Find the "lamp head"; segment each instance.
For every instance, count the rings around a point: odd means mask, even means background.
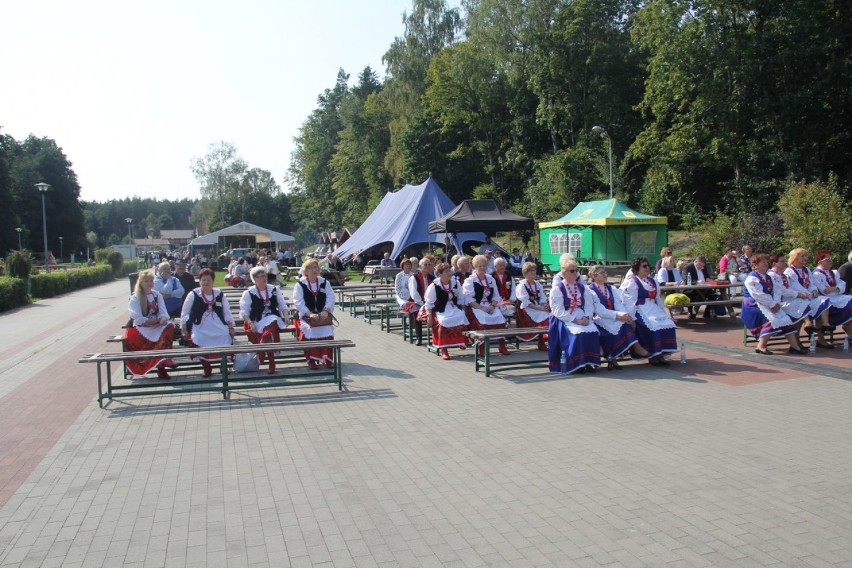
[[[17,227],[15,230],[19,233],[23,232],[21,227]]]
[[[126,217],[125,222],[129,224],[132,223],[133,219],[131,218],[127,218]]]
[[[605,132],[604,128],[598,125],[595,125],[591,130],[593,133],[598,134],[605,134]]]
[[[48,184],[43,182],[42,182],[35,184],[35,185],[41,193],[46,193],[49,188],[52,187]]]

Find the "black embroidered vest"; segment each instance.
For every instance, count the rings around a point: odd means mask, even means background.
[[[303,297],[306,306],[311,313],[317,314],[323,310],[326,304],[325,280],[318,276],[319,293],[315,296],[313,292],[310,291],[307,285],[300,280],[299,283],[303,290]]]
[[[200,294],[196,294],[191,292],[194,296],[193,304],[191,308],[189,321],[194,325],[200,325],[203,315],[207,310],[207,304]],[[223,296],[221,291],[219,291],[218,295],[215,296],[213,310],[218,316],[222,323],[227,325],[224,318],[222,299]]]
[[[264,310],[264,301],[259,296],[259,291],[257,295],[249,293],[251,300],[251,307],[249,315],[249,319],[252,321],[258,321],[262,318]],[[271,313],[276,315],[280,312],[277,297],[277,288],[271,286],[267,286],[267,290],[269,294],[269,309]]]

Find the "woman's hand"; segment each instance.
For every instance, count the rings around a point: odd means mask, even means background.
[[[627,313],[623,313],[616,316],[617,321],[620,321],[624,323],[632,323],[632,317]]]
[[[797,298],[802,299],[806,299],[810,297],[809,294],[803,292],[797,294]]]
[[[812,291],[811,296],[812,298],[816,298],[817,297],[819,293],[816,289]]]
[[[770,309],[772,313],[776,313],[780,311],[781,310],[781,306],[780,304],[776,304],[771,308]]]
[[[159,325],[165,325],[168,323],[169,319],[168,317],[163,317],[159,319]]]
[[[228,330],[229,332],[229,334],[232,338],[235,337],[236,331],[234,327],[235,326],[229,326]]]
[[[578,325],[585,326],[589,324],[589,319],[587,316],[583,316],[583,317],[572,320]]]

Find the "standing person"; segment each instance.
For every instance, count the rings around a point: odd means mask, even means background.
[[[848,295],[852,293],[852,250],[847,255],[847,261],[838,268],[838,277],[845,282],[845,287],[842,293]]]
[[[820,295],[819,291],[814,281],[813,274],[807,266],[808,256],[807,250],[803,248],[796,248],[790,251],[788,258],[788,266],[784,273],[789,280],[791,289],[797,292],[806,292],[809,296],[809,312],[808,317],[810,321],[805,323],[805,332],[809,334],[816,333],[817,338],[816,347],[831,350],[833,346],[825,341],[824,332],[831,329],[829,318],[829,310],[831,304],[828,298]]]
[[[784,335],[789,344],[789,353],[808,353],[798,341],[797,334],[798,329],[796,324],[783,309],[782,300],[782,289],[771,275],[767,274],[769,266],[769,260],[766,254],[757,254],[748,259],[753,270],[747,277],[744,284],[742,311],[740,317],[752,336],[759,341],[755,353],[769,355],[775,354],[768,347],[768,339],[775,335]]]
[[[650,266],[646,257],[637,257],[630,263],[633,274],[622,288],[625,307],[631,310],[631,314],[636,322],[636,328],[635,332],[640,344],[648,353],[649,363],[653,365],[670,365],[664,356],[668,353],[673,353],[677,351],[677,342],[674,321],[666,314],[658,283],[650,275]]]
[[[469,324],[468,320],[460,306],[460,300],[463,296],[457,281],[453,279],[449,263],[439,263],[436,268],[437,277],[428,287],[425,294],[425,306],[429,313],[429,324],[432,331],[432,343],[435,347],[440,349],[442,359],[447,360],[451,359],[447,348],[456,347],[465,348],[467,344],[464,334]]]
[[[185,260],[181,258],[175,261],[175,269],[176,267],[175,275],[184,291],[182,298],[181,299],[183,303],[190,292],[199,286],[192,274],[187,271],[187,265]]]
[[[562,371],[562,359],[566,362],[565,370],[568,374],[575,373],[595,372],[600,365],[600,337],[598,329],[593,322],[595,303],[593,293],[588,287],[578,281],[579,270],[576,260],[566,253],[560,257],[560,266],[562,279],[555,283],[550,292],[549,301],[551,308],[548,337],[549,348],[548,367],[551,372],[558,373]]]
[[[274,257],[270,255],[269,256],[262,257],[261,263],[267,270],[268,278],[270,283],[277,284],[280,271],[278,264]]]
[[[401,309],[406,304],[410,297],[409,286],[409,280],[412,275],[412,263],[408,258],[402,260],[401,267],[401,271],[396,275],[394,283],[395,297],[398,304]]]
[[[841,292],[847,287],[845,283],[840,277],[838,271],[832,270],[833,259],[828,251],[820,250],[816,256],[817,267],[813,272],[814,283],[821,294],[829,299],[830,307],[828,311],[829,325],[833,327],[840,326],[848,336],[852,337],[852,296],[846,295]]]
[[[166,309],[170,317],[178,317],[183,303],[184,293],[184,289],[178,279],[171,274],[171,267],[169,263],[164,261],[159,264],[158,269],[158,274],[154,282],[154,289],[162,294],[165,300]]]
[[[409,299],[401,310],[408,314],[412,328],[415,333],[417,345],[422,345],[422,325],[425,319],[420,313],[421,308],[425,305],[424,295],[427,288],[434,281],[435,277],[433,269],[436,258],[428,253],[419,262],[420,269],[411,276],[408,281],[409,293]]]
[[[624,304],[621,291],[610,285],[607,281],[607,272],[603,266],[597,265],[590,268],[589,275],[592,282],[590,286],[596,297],[594,323],[599,328],[601,348],[608,363],[607,370],[620,369],[616,359],[631,349],[637,357],[644,358],[648,356],[648,352],[640,345],[634,331],[636,325],[629,310]]]
[[[524,278],[518,285],[516,289],[516,296],[519,303],[517,313],[517,327],[532,327],[549,328],[550,307],[548,298],[544,291],[543,287],[537,280],[536,265],[531,262],[525,262],[521,268]],[[538,350],[546,351],[547,347],[545,334],[538,334]],[[533,341],[535,336],[519,336],[518,339],[525,342]]]
[[[145,351],[171,349],[173,343],[174,325],[170,321],[163,296],[154,289],[154,270],[146,270],[139,273],[134,292],[129,301],[129,312],[132,324],[125,328],[124,341],[127,351]],[[175,365],[170,358],[154,358],[128,360],[125,365],[133,375],[143,375],[155,368],[160,379],[170,379],[165,367]]]
[[[271,343],[280,343],[280,331],[287,326],[288,316],[288,308],[279,288],[268,284],[268,278],[265,268],[259,266],[253,268],[250,273],[250,277],[254,285],[245,290],[240,301],[240,314],[249,341],[254,344]],[[268,358],[268,373],[272,375],[275,371],[275,351],[259,354],[260,363],[264,363],[264,358]]]
[[[203,269],[199,275],[200,287],[193,289],[188,292],[182,307],[181,318],[181,328],[183,337],[190,339],[190,347],[215,347],[232,345],[235,332],[235,325],[227,297],[217,288],[213,288],[214,274],[211,269]],[[215,355],[206,355],[199,357],[203,370],[203,376],[209,378],[212,374],[212,364],[220,360],[221,356]]]
[[[334,331],[332,316],[334,309],[334,293],[329,281],[321,277],[318,260],[308,258],[302,266],[302,276],[294,286],[293,299],[294,305],[298,313],[295,323],[298,341],[313,341],[333,339]],[[309,367],[314,370],[318,369],[320,362],[329,368],[334,368],[333,353],[331,348],[305,350],[305,356]]]
[[[521,256],[518,248],[513,248],[512,253],[509,259],[509,271],[512,276],[522,276],[522,269],[524,261],[522,256]]]
[[[468,319],[470,323],[470,328],[474,330],[503,329],[507,328],[507,322],[499,307],[503,299],[497,290],[497,285],[493,277],[487,273],[488,259],[482,255],[476,255],[473,260],[474,273],[465,280],[462,288],[468,311]],[[499,352],[504,355],[510,355],[506,345],[505,338],[499,338]],[[479,355],[484,356],[484,343],[481,343],[478,348]]]

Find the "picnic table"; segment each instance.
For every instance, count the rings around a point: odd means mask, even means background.
[[[693,301],[686,305],[680,306],[666,306],[671,316],[675,315],[671,312],[675,308],[695,307],[708,306],[724,306],[730,318],[737,318],[734,307],[742,304],[742,298],[732,298],[730,292],[731,288],[739,287],[741,285],[732,285],[728,282],[718,281],[708,281],[707,283],[703,283],[688,285],[670,285],[660,286],[661,294],[666,295],[673,293],[683,293],[694,290],[711,292],[715,290],[719,292],[720,299],[716,300],[698,301]]]
[[[389,282],[393,281],[398,273],[401,272],[401,268],[395,267],[383,267],[379,265],[366,265],[362,273],[361,282],[364,282],[368,276],[370,284],[371,283],[378,278],[383,282]]]

